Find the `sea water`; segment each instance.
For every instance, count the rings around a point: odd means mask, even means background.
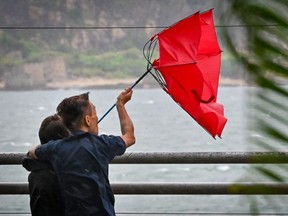
[[[248,115],[251,109],[248,102],[253,89],[249,87],[220,87],[218,95],[218,102],[223,104],[225,108],[225,115],[228,121],[221,138],[214,139],[202,128],[161,89],[135,89],[132,99],[127,105],[127,109],[134,123],[137,143],[126,151],[131,152],[233,152],[254,151],[263,150],[248,141],[250,136],[261,136],[250,130],[247,125]],[[102,116],[114,103],[121,89],[103,90],[90,89],[86,90],[72,89],[68,90],[60,89],[61,90],[29,91],[0,91],[0,98],[1,113],[0,118],[0,144],[1,152],[26,152],[33,146],[39,143],[38,136],[38,130],[43,118],[54,113],[59,102],[66,97],[89,91],[91,100],[96,106],[98,117]],[[237,213],[241,215],[249,213],[250,201],[248,196],[204,195],[130,195],[116,195],[116,211],[118,215],[143,215],[152,214],[159,215],[166,213],[170,215],[202,215],[215,213],[216,215]],[[238,181],[249,173],[249,167],[245,164],[183,164],[178,165],[168,164],[155,165],[132,164],[112,164],[110,168],[110,183],[165,182],[187,182],[191,183],[208,182],[233,182]],[[29,195],[0,195],[0,215],[25,214],[29,215]],[[2,165],[0,169],[0,182],[27,182],[28,172],[20,165]],[[113,134],[120,134],[120,129],[116,110],[112,110],[103,120],[100,124],[100,133]],[[260,210],[264,213],[272,212],[273,208],[260,199]],[[288,208],[284,205],[277,209],[278,212],[288,212]],[[288,201],[285,195],[280,199]]]

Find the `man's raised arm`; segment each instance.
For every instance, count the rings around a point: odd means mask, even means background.
[[[134,130],[134,126],[132,121],[126,110],[125,105],[127,102],[131,100],[132,94],[133,93],[131,88],[127,88],[129,89],[125,89],[117,98],[116,106],[120,123],[121,130],[122,136],[121,136],[124,141],[125,141],[126,145],[127,148],[135,143],[136,139],[135,140]]]

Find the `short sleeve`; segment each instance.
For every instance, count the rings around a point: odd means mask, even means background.
[[[46,143],[48,144],[42,145],[35,150],[35,154],[38,160],[45,161],[51,161],[53,154],[56,144],[55,146],[55,141],[49,141],[51,142]]]
[[[125,153],[126,149],[126,146],[124,141],[120,136],[106,135],[100,135],[100,137],[108,146],[110,151],[109,152],[109,160],[111,161],[115,156],[119,156]]]

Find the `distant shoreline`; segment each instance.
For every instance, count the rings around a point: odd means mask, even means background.
[[[22,90],[45,89],[74,89],[72,88],[85,89],[93,88],[100,89],[110,89],[123,88],[128,87],[133,85],[137,79],[138,78],[116,79],[111,79],[95,77],[91,77],[93,78],[79,78],[75,79],[63,80],[55,82],[49,82],[43,87],[37,88],[33,88],[33,86],[30,88],[5,89],[5,83],[2,81],[0,81],[0,90],[15,90],[19,91]],[[221,77],[219,84],[221,86],[242,86],[246,85],[245,81],[240,79],[222,78]],[[158,83],[154,80],[146,82],[148,81],[142,80],[137,86],[141,88],[154,88],[159,87]]]
[[[111,88],[128,87],[133,85],[137,79],[138,78],[118,79],[109,79],[99,78],[93,77],[95,78],[81,78],[73,80],[68,80],[61,82],[52,82],[47,84],[47,88],[56,89],[62,88],[66,89],[73,88]],[[219,85],[224,86],[239,86],[246,85],[245,81],[240,79],[222,78],[220,81]],[[159,87],[158,83],[157,82],[153,80],[154,81],[145,82],[145,80],[143,80],[137,85],[138,87],[147,88],[152,88]]]
[[[134,83],[136,79],[135,78],[119,79],[108,79],[96,77],[92,77],[94,78],[80,78],[68,80],[57,82],[53,82],[47,83],[46,87],[49,89],[62,89],[81,88],[79,89],[88,88],[113,88],[113,87],[117,88],[117,86],[125,86],[127,87]]]

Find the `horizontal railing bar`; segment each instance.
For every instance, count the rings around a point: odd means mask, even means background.
[[[231,183],[117,183],[112,185],[115,194],[122,194],[131,195],[136,194],[149,195],[255,195],[259,194],[276,195],[283,195],[288,194],[288,184],[262,183],[237,183],[239,184]]]
[[[260,212],[254,212],[256,213],[250,212],[144,212],[116,212],[117,215],[133,215],[133,216],[137,215],[141,215],[145,216],[150,215],[162,215],[160,216],[169,215],[185,216],[190,215],[195,215],[200,216],[198,215],[203,215],[224,216],[241,216],[245,215],[249,216],[254,215],[260,215]],[[0,215],[6,215],[4,216],[11,215],[29,215],[31,216],[31,213],[25,212],[0,212]],[[261,212],[261,216],[278,216],[282,215],[287,216],[287,213],[266,213]]]
[[[120,157],[116,157],[111,163],[124,164],[131,164],[135,163],[144,164],[214,164],[218,163],[223,164],[230,163],[234,164],[253,163],[288,163],[288,152],[130,152],[132,153],[127,153]]]
[[[113,183],[112,186],[113,191],[115,194],[128,195],[258,195],[262,194],[269,195],[288,195],[288,184],[284,183]],[[2,182],[0,185],[0,194],[3,195],[28,194],[28,183],[10,183]]]
[[[115,158],[112,162],[114,164],[218,164],[245,164],[252,163],[288,163],[288,152],[128,152],[123,155]],[[0,165],[16,165],[21,164],[22,159],[27,153],[0,153]]]

